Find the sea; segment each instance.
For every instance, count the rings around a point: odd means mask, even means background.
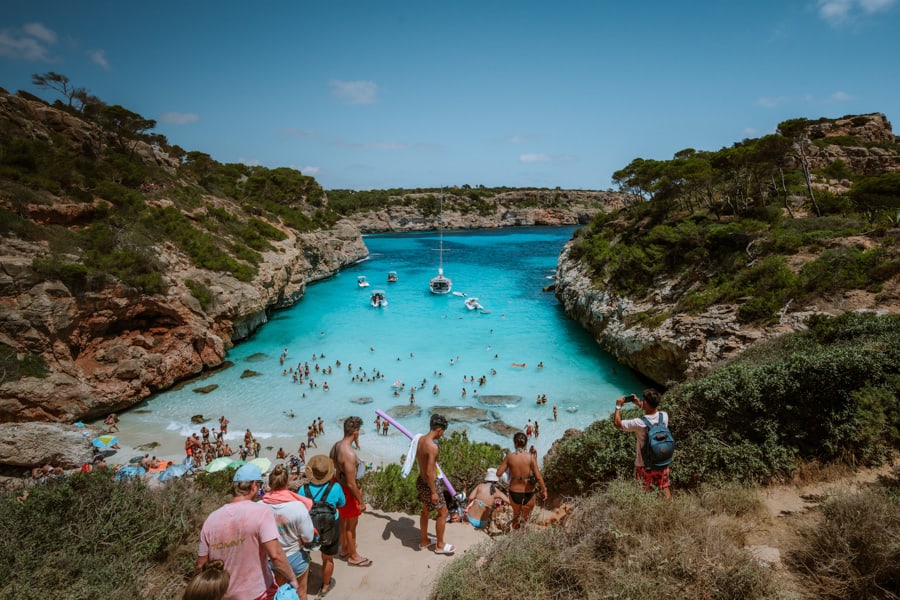
[[[427,433],[431,407],[481,408],[467,421],[451,421],[450,431],[465,431],[470,439],[512,448],[510,432],[484,427],[494,421],[523,431],[530,422],[538,424],[540,434],[529,439],[541,456],[569,428],[582,428],[611,414],[616,398],[645,388],[646,381],[600,348],[587,332],[565,315],[553,292],[544,290],[553,283],[558,255],[576,227],[535,227],[439,232],[367,235],[364,239],[370,257],[325,280],[309,285],[304,297],[295,306],[276,313],[251,337],[228,352],[229,367],[154,396],[120,415],[120,437],[132,446],[153,440],[180,453],[185,436],[200,430],[199,417],[211,430],[223,414],[231,421],[226,438],[236,450],[249,428],[271,459],[279,447],[294,453],[312,421],[322,418],[326,433],[312,453],[325,451],[340,437],[342,420],[351,415],[363,417],[360,456],[375,465],[401,461],[409,441],[396,427],[390,427],[386,436],[375,433],[376,408],[386,412],[411,433]],[[452,282],[453,294],[432,295],[427,284],[441,266]],[[382,290],[388,305],[372,307],[371,292]],[[308,366],[310,374],[301,381],[293,375]],[[464,301],[475,297],[481,308],[469,309]],[[386,281],[390,271],[397,272],[397,282]],[[199,393],[198,388],[214,385],[213,392]],[[358,277],[365,277],[369,287],[359,287]]]

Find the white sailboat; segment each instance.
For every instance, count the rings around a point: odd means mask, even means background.
[[[444,276],[442,259],[443,251],[443,196],[441,193],[440,204],[440,258],[438,275],[430,280],[429,285],[431,293],[441,295],[450,293],[452,288],[452,282],[448,277]]]

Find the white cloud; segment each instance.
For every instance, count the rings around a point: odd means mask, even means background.
[[[774,108],[785,102],[786,99],[783,97],[761,97],[756,100],[756,104],[765,108]]]
[[[90,57],[91,61],[103,68],[103,69],[108,70],[109,68],[109,64],[105,54],[105,50],[98,49],[88,51],[88,56]]]
[[[759,132],[759,130],[755,128],[749,127],[745,128],[744,128],[742,133],[746,137],[754,137],[758,136]]]
[[[864,17],[888,11],[896,4],[897,0],[818,0],[818,11],[821,18],[833,25],[838,26],[855,21]]]
[[[895,4],[896,0],[859,0],[860,6],[865,13],[872,14],[888,10]]]
[[[842,91],[837,91],[829,97],[832,102],[846,102],[852,100],[852,96]]]
[[[159,118],[160,122],[175,125],[182,125],[198,121],[200,117],[197,114],[189,113],[167,112],[161,114]]]
[[[15,60],[51,62],[50,47],[57,42],[57,34],[39,23],[28,23],[21,30],[15,29],[8,29],[0,30],[0,56]]]
[[[330,80],[328,83],[332,90],[332,94],[346,104],[372,104],[377,101],[378,85],[371,81],[348,81]]]
[[[23,26],[23,31],[29,36],[47,44],[51,45],[56,44],[58,37],[56,33],[40,23],[29,23]]]
[[[312,176],[317,175],[321,171],[321,167],[309,166],[304,166],[299,169],[303,175]]]
[[[519,161],[523,163],[549,162],[553,159],[549,155],[540,153],[527,153],[519,156]]]

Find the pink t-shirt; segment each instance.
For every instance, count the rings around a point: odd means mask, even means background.
[[[266,505],[250,501],[240,501],[222,506],[208,516],[201,530],[198,555],[224,561],[224,566],[230,575],[230,585],[222,600],[244,600],[258,598],[274,583],[273,574],[268,563],[268,556],[262,544],[278,538],[277,526],[271,509]]]

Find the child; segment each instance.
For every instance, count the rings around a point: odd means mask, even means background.
[[[211,560],[204,565],[201,571],[195,574],[189,582],[182,596],[183,600],[219,600],[224,597],[229,585],[230,579],[229,573],[224,570],[224,563],[220,560]]]

